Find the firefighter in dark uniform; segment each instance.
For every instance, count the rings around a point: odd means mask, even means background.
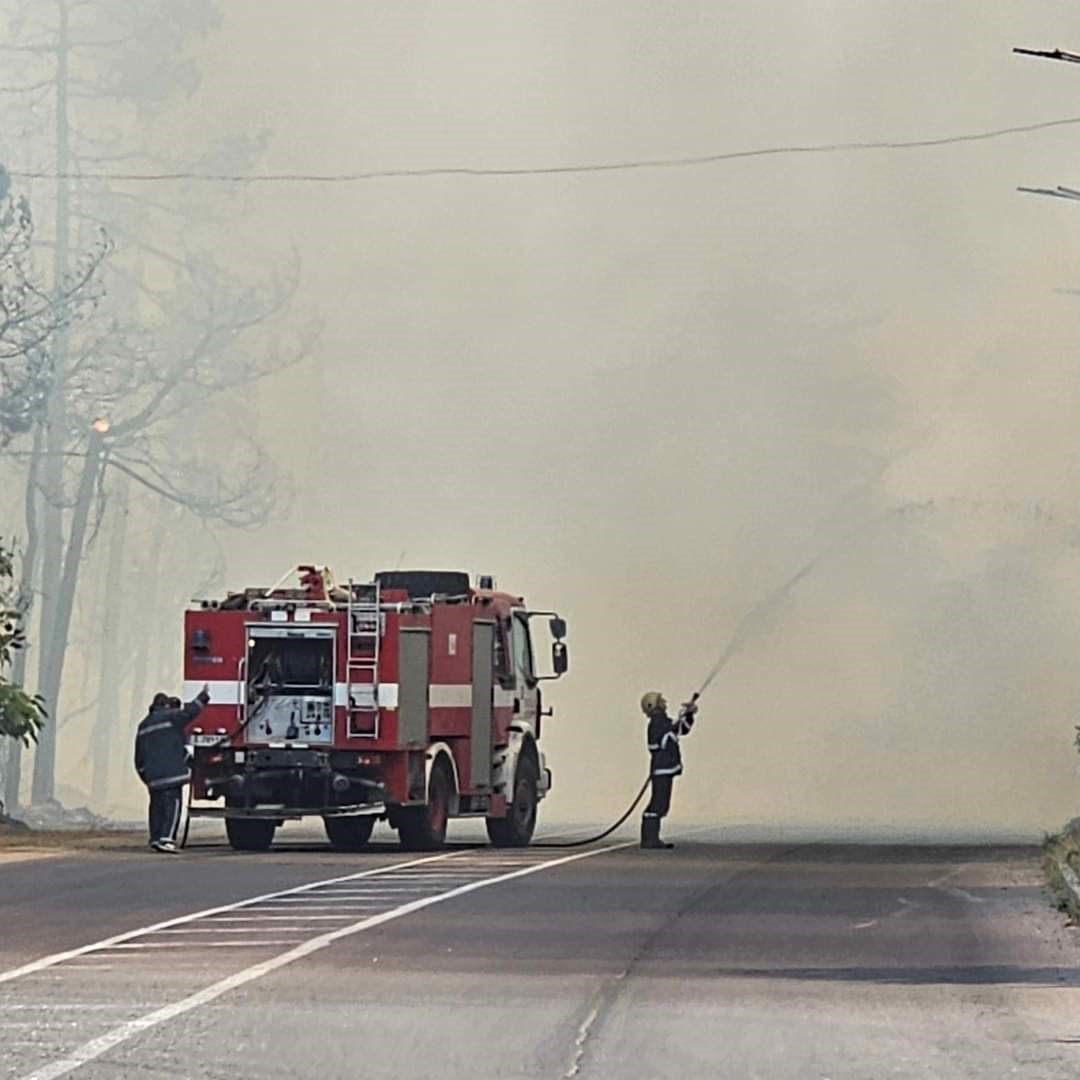
[[[651,798],[642,816],[641,833],[641,847],[645,849],[673,848],[673,844],[663,842],[660,838],[661,821],[669,812],[674,778],[683,772],[679,742],[680,736],[688,734],[693,726],[697,710],[696,702],[691,702],[681,707],[676,719],[672,720],[667,713],[667,703],[662,694],[651,690],[642,696],[641,707],[648,721],[647,740],[650,756]]]
[[[177,838],[183,816],[184,791],[191,778],[190,762],[184,735],[184,728],[196,718],[210,699],[208,688],[205,684],[197,697],[186,706],[162,693],[156,694],[147,715],[139,725],[136,736],[135,769],[149,791],[149,823],[150,845],[155,851],[172,854],[177,853]]]

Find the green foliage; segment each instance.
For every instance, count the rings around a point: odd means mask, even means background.
[[[14,581],[14,562],[11,550],[0,543],[0,736],[18,739],[27,745],[36,740],[45,718],[44,704],[40,697],[28,694],[22,688],[11,683],[4,673],[10,666],[15,652],[25,646],[25,636],[22,624],[22,609],[15,594]]]

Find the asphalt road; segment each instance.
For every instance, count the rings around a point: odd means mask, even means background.
[[[438,858],[406,856],[390,848],[344,857],[315,844],[248,857],[209,847],[175,859],[138,852],[87,854],[0,865],[0,1077],[41,1080],[70,1075],[91,1080],[161,1076],[229,1079],[529,1078],[830,1078],[1075,1077],[1080,1071],[1080,940],[1046,904],[1034,849],[977,847],[919,848],[822,845],[731,845],[696,831],[673,852],[641,852],[632,847],[506,852],[460,847]]]

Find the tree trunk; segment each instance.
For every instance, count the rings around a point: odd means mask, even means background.
[[[113,500],[116,511],[116,521],[110,541],[105,581],[105,601],[102,611],[102,644],[98,707],[92,735],[92,772],[91,795],[92,805],[99,810],[104,807],[109,787],[109,765],[114,736],[119,730],[121,677],[121,640],[125,624],[124,617],[125,579],[127,567],[126,545],[129,522],[129,494],[130,482],[125,476],[118,484]]]
[[[153,518],[153,532],[142,573],[146,585],[140,597],[136,619],[136,635],[137,649],[131,685],[132,689],[129,712],[133,726],[141,719],[147,708],[149,697],[149,674],[155,669],[153,661],[156,655],[159,636],[156,624],[162,549],[169,527],[168,507],[162,505]]]
[[[67,428],[65,382],[69,336],[62,328],[52,341],[53,374],[47,408],[44,467],[43,472],[44,518],[41,577],[42,597],[39,643],[38,686],[50,719],[43,729],[35,754],[31,797],[34,802],[48,801],[54,797],[57,730],[55,719],[59,694],[59,680],[54,675],[62,670],[62,658],[56,652],[66,644],[66,636],[56,632],[60,620],[59,585],[64,567],[64,457],[67,447]],[[55,215],[55,254],[53,268],[53,290],[59,295],[69,270],[71,219],[69,170],[71,162],[68,105],[69,59],[69,14],[66,0],[58,0],[57,60],[55,79],[55,128],[57,181]]]
[[[42,740],[35,755],[32,795],[35,804],[54,797],[57,714],[68,638],[80,567],[95,490],[104,465],[103,442],[101,435],[94,431],[90,438],[78,488],[63,565],[63,570],[55,596],[53,612],[54,623],[48,636],[48,648],[39,690],[51,712],[51,722],[46,729],[54,736],[47,742]]]

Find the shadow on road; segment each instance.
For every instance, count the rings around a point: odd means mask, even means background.
[[[833,982],[871,983],[885,985],[1014,985],[1067,988],[1080,987],[1080,967],[1029,967],[1009,965],[973,965],[969,966],[924,966],[902,967],[861,966],[804,968],[772,967],[725,967],[712,969],[711,974],[722,977],[758,979]]]

